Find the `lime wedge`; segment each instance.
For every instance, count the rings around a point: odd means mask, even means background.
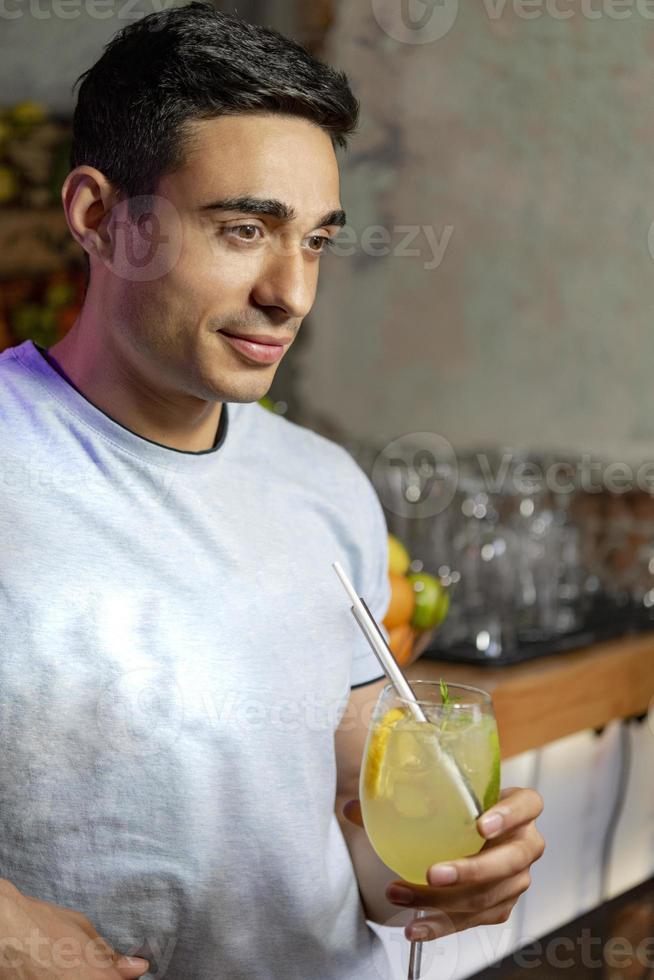
[[[485,791],[483,801],[483,808],[484,812],[497,803],[500,791],[500,753],[499,738],[496,730],[492,730],[489,737],[492,756],[492,763],[491,776]]]

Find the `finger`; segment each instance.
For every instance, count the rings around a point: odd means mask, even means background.
[[[510,901],[514,903],[528,890],[531,884],[531,873],[526,870],[499,883],[486,888],[473,887],[460,889],[457,893],[450,891],[447,909],[466,915],[485,913],[489,909]]]
[[[404,932],[407,939],[411,941],[418,941],[427,942],[447,936],[460,931],[464,927],[464,919],[458,914],[454,912],[451,916],[442,910],[434,910],[419,918],[411,920],[405,927]]]
[[[471,928],[483,925],[494,925],[506,923],[510,917],[515,906],[515,901],[508,901],[474,915],[453,914],[451,917],[443,914],[431,913],[424,917],[412,920],[405,928],[405,935],[408,940],[428,942],[455,933],[459,933]]]
[[[428,869],[427,878],[430,885],[435,888],[453,884],[466,885],[480,885],[491,884],[521,873],[540,857],[544,848],[542,837],[533,826],[523,832],[516,832],[509,840],[481,850],[477,855],[444,864],[433,865]]]
[[[385,893],[388,900],[405,908],[437,909],[448,914],[459,913],[467,915],[477,912],[481,912],[511,899],[515,901],[531,886],[531,874],[525,870],[518,874],[493,885],[483,888],[476,886],[455,886],[449,889],[434,889],[427,886],[414,885],[401,881],[392,882]]]
[[[532,863],[540,859],[545,850],[545,840],[534,823],[531,823],[503,835],[498,838],[486,841],[480,853],[484,854],[492,850],[510,843],[521,841],[525,842],[528,850],[532,852]]]
[[[364,826],[361,810],[360,801],[357,799],[353,799],[345,803],[342,811],[345,817],[352,823],[361,827]]]
[[[140,977],[149,970],[149,962],[143,958],[137,957],[128,957],[119,954],[115,962],[115,969],[127,980]]]
[[[486,839],[492,839],[506,832],[533,821],[538,818],[543,809],[543,800],[539,793],[532,789],[525,789],[511,788],[503,792],[500,802],[491,808],[478,819],[477,826],[480,834]]]

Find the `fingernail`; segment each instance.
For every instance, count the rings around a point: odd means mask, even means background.
[[[408,938],[412,941],[421,942],[430,940],[434,937],[432,931],[427,927],[423,925],[418,925],[420,926],[411,927]]]
[[[402,886],[396,885],[391,885],[387,891],[387,896],[391,902],[407,905],[413,902],[415,898],[414,892]]]
[[[456,882],[458,875],[456,867],[449,865],[437,865],[429,869],[428,876],[429,883],[433,886],[447,885]]]
[[[502,815],[495,813],[481,818],[479,825],[485,836],[489,838],[495,836],[499,833],[503,826],[504,821]]]
[[[144,966],[149,966],[149,962],[143,958],[137,957],[122,956],[118,961],[118,967],[140,968]]]

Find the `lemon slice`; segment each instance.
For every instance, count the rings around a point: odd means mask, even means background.
[[[372,734],[366,757],[364,784],[368,798],[377,798],[380,794],[384,759],[389,738],[393,729],[398,722],[406,716],[402,708],[392,708],[386,712],[376,727]]]

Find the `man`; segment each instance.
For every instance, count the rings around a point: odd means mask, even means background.
[[[544,845],[533,823],[542,805],[536,793],[513,790],[479,824],[489,843],[480,856],[429,869],[424,886],[407,891],[376,858],[361,826],[355,797],[367,712],[380,687],[379,669],[357,629],[330,563],[339,560],[380,621],[389,599],[384,515],[368,478],[341,447],[258,406],[315,299],[320,256],[344,222],[335,152],[356,125],[358,106],[345,78],[279,35],[194,3],[145,18],[120,32],[83,79],[75,113],[71,171],[61,191],[70,231],[90,257],[90,277],[83,307],[69,334],[47,351],[28,341],[0,356],[0,420],[3,450],[0,591],[3,655],[0,661],[0,915],[2,978],[95,980],[150,975],[176,980],[295,978],[302,980],[378,980],[377,942],[364,917],[386,923],[408,905],[434,909],[420,924],[408,913],[407,936],[427,928],[430,936],[506,919]]]

